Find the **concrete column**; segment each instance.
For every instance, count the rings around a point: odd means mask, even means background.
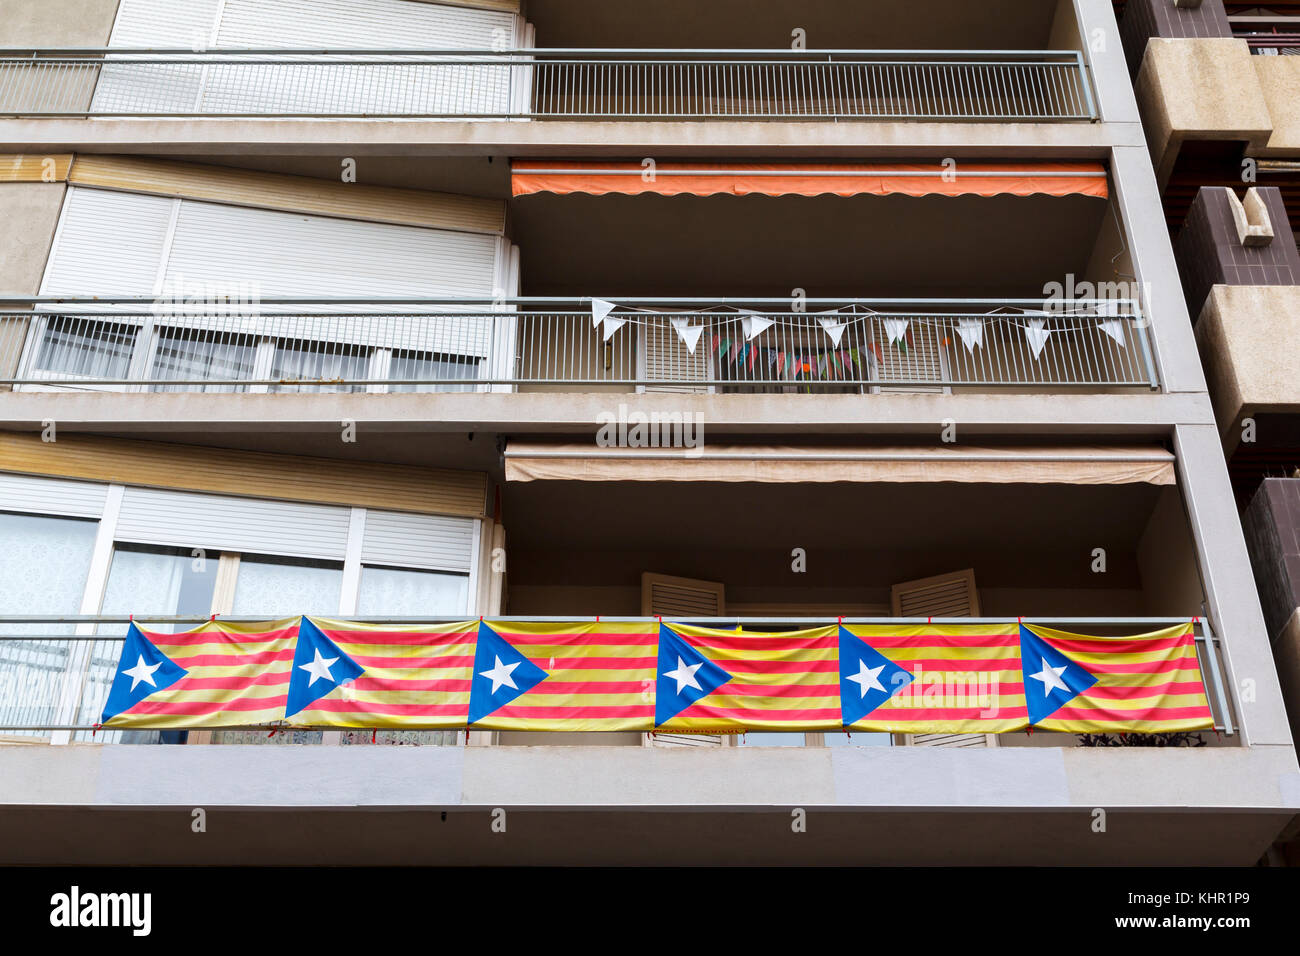
[[[1243,741],[1250,746],[1291,746],[1292,739],[1270,645],[1216,427],[1209,425],[1175,425],[1174,438],[1179,474],[1195,542],[1211,623],[1222,642],[1229,696],[1235,705]]]
[[[1206,383],[1182,289],[1181,281],[1164,217],[1160,213],[1162,203],[1148,152],[1144,147],[1115,146],[1111,154],[1112,181],[1116,194],[1115,199],[1123,221],[1137,280],[1141,285],[1144,308],[1150,323],[1165,392],[1206,392]]]
[[[1112,0],[1074,0],[1080,36],[1085,57],[1089,65],[1102,119],[1108,123],[1141,123],[1121,39],[1114,13]]]

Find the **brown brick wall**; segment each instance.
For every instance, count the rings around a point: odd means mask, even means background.
[[[1149,38],[1200,38],[1231,37],[1232,33],[1222,0],[1203,0],[1199,8],[1176,8],[1171,0],[1128,0],[1119,24],[1121,39],[1131,74],[1136,77]]]
[[[1196,320],[1213,285],[1300,285],[1300,258],[1280,190],[1276,187],[1257,187],[1268,210],[1274,237],[1268,245],[1244,247],[1240,242],[1225,187],[1203,187],[1198,192],[1175,242],[1175,249],[1189,311]],[[1245,195],[1245,187],[1237,191],[1239,198]]]
[[[1263,481],[1243,516],[1243,527],[1270,638],[1275,639],[1300,603],[1300,479],[1269,478]]]

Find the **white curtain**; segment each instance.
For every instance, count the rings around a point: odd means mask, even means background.
[[[59,615],[79,613],[97,530],[96,521],[0,513],[0,614]],[[0,725],[47,724],[53,720],[70,648],[68,641],[0,641]],[[75,630],[71,624],[4,625],[4,632],[12,634],[71,634]]]
[[[255,344],[245,338],[181,329],[164,329],[159,332],[158,344],[149,378],[204,381],[203,385],[170,385],[152,386],[155,391],[234,392],[245,390],[247,386],[221,383],[252,377],[257,348]]]

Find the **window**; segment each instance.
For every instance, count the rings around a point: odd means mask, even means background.
[[[304,614],[336,616],[339,612],[343,578],[343,565],[331,562],[244,555],[239,559],[232,613],[237,616],[252,616],[269,619]]]
[[[344,345],[280,339],[276,344],[270,378],[282,382],[286,380],[315,382],[336,380],[338,384],[309,386],[310,391],[353,392],[365,391],[365,385],[350,384],[368,378],[369,352]],[[300,391],[303,386],[296,384],[278,384],[271,387],[271,391],[280,392]]]
[[[119,544],[114,549],[101,609],[104,615],[162,615],[207,616],[212,610],[218,563],[217,558],[179,548],[156,548]],[[77,723],[93,723],[98,720],[112,683],[122,645],[115,641],[97,641],[93,648]],[[128,731],[120,734],[120,743],[182,742],[184,732]],[[103,635],[124,635],[128,626],[108,624],[99,626],[97,633]],[[179,628],[160,623],[148,623],[146,628],[157,631],[171,631]],[[192,625],[179,625],[180,630]]]
[[[122,379],[127,378],[139,329],[135,326],[72,316],[51,316],[45,320],[43,336],[39,344],[34,364],[36,369],[62,377],[77,378]]]
[[[258,346],[246,336],[177,328],[163,328],[159,332],[149,379],[204,380],[203,385],[154,385],[153,391],[233,392],[245,390],[247,386],[221,382],[252,378]]]
[[[387,379],[394,383],[416,379],[472,379],[477,377],[479,360],[473,357],[406,350],[392,350]],[[389,392],[455,392],[474,391],[476,386],[472,384],[393,384],[388,386]]]
[[[58,615],[79,613],[98,526],[97,521],[0,512],[0,614]],[[0,723],[10,725],[52,723],[72,644],[64,641],[0,642]],[[5,625],[7,634],[70,634],[75,629],[68,624]]]
[[[359,616],[434,616],[466,613],[468,608],[468,577],[464,575],[368,566],[363,569],[357,611]]]

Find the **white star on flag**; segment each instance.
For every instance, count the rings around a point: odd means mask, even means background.
[[[676,693],[680,694],[687,685],[699,690],[703,689],[696,679],[695,674],[698,669],[703,666],[703,662],[693,665],[686,665],[680,655],[677,660],[677,670],[666,672],[662,675],[672,679],[677,683]]]
[[[1045,658],[1040,658],[1042,670],[1038,673],[1029,676],[1033,678],[1039,680],[1043,683],[1044,697],[1048,697],[1055,688],[1069,692],[1067,685],[1062,681],[1061,677],[1068,668],[1068,664],[1059,667],[1051,668]]]
[[[859,684],[861,697],[864,698],[868,690],[876,690],[885,691],[884,687],[879,680],[879,676],[884,669],[884,665],[873,668],[867,668],[865,661],[859,660],[859,673],[848,677],[848,680]]]
[[[317,679],[324,679],[333,683],[333,678],[329,668],[339,660],[338,656],[324,659],[319,648],[315,648],[315,657],[311,662],[297,666],[310,674],[309,687],[315,683]]]
[[[508,686],[512,689],[519,689],[511,677],[512,673],[523,661],[517,661],[508,665],[503,664],[499,656],[494,655],[495,665],[492,669],[480,672],[480,676],[486,677],[492,681],[492,688],[490,693],[495,694],[502,685]]]
[[[161,662],[153,665],[147,665],[143,656],[139,655],[137,664],[131,669],[122,671],[126,675],[132,677],[131,691],[135,690],[139,683],[144,682],[156,688],[157,684],[152,675],[162,666]]]
[[[682,343],[686,345],[690,354],[694,353],[705,327],[701,325],[697,326],[690,325],[688,319],[680,318],[675,318],[670,321]]]

